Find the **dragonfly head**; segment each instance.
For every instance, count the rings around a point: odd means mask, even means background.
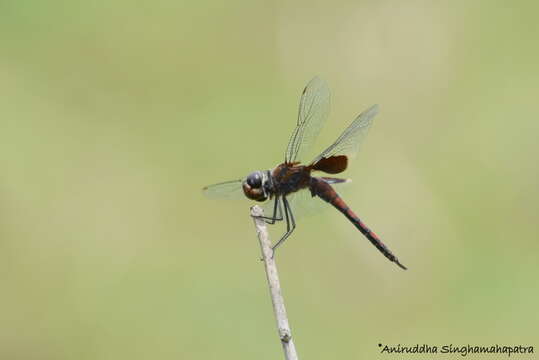
[[[269,184],[269,180],[267,172],[261,171],[255,171],[248,175],[246,179],[242,183],[243,190],[245,195],[250,199],[262,202],[268,199],[269,195],[268,192]]]

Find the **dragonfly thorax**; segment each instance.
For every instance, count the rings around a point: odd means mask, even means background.
[[[255,171],[248,175],[242,184],[243,191],[246,197],[250,199],[262,202],[267,200],[270,196],[272,185],[271,187],[270,171]]]

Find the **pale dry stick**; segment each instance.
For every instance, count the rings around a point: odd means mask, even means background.
[[[260,217],[264,215],[261,207],[256,205],[251,208],[251,216],[253,217],[257,234],[261,248],[270,292],[279,335],[285,356],[285,360],[298,360],[296,350],[293,342],[286,312],[280,286],[277,269],[269,237],[266,222]]]

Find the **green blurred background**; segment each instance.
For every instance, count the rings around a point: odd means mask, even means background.
[[[538,225],[539,195],[538,133],[539,33],[537,2],[467,1],[456,2],[398,1],[199,1],[6,1],[0,2],[0,359],[282,359],[254,228],[249,215],[250,201],[225,202],[208,200],[200,192],[204,185],[239,177],[255,169],[272,167],[282,159],[288,136],[293,131],[300,91],[315,74],[328,81],[332,92],[332,115],[318,142],[319,151],[330,143],[362,109],[378,102],[382,108],[360,154],[346,175],[354,179],[346,197],[349,204],[383,239],[409,269],[406,273],[387,261],[336,210],[302,220],[294,235],[279,252],[278,263],[291,325],[301,359],[432,359],[433,355],[380,355],[377,344],[539,345]],[[271,233],[275,240],[283,229],[276,226]],[[435,358],[460,358],[459,354]]]

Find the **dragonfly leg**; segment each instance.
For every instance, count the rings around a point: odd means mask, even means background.
[[[279,196],[275,197],[274,204],[273,213],[270,217],[266,216],[259,216],[258,218],[264,219],[266,223],[271,225],[275,224],[275,222],[284,220],[283,219],[282,213],[283,213],[280,201],[280,200]],[[279,213],[279,215],[276,214]]]
[[[283,212],[281,203],[280,198],[278,195],[275,199],[273,213],[274,214],[270,217],[264,217],[265,220],[267,224],[273,225],[277,221],[282,221],[283,219]],[[276,214],[279,213],[279,215]]]
[[[271,225],[275,224],[276,221],[282,221],[283,219],[283,211],[281,203],[280,198],[279,196],[275,196],[274,204],[273,213],[271,217],[261,216],[258,218],[262,218],[266,223]],[[263,261],[263,257],[259,260]],[[277,217],[277,213],[278,211],[279,215]],[[272,252],[273,252],[273,248],[272,247]],[[288,222],[288,217],[287,220]]]
[[[283,195],[284,212],[287,225],[287,230],[286,232],[277,243],[273,246],[271,247],[275,255],[275,252],[276,248],[282,244],[290,235],[294,230],[296,226],[295,220],[291,209],[287,199]]]

